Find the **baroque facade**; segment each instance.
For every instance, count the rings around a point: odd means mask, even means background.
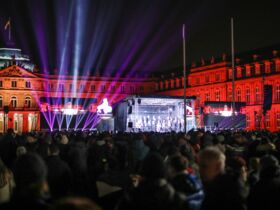
[[[47,104],[45,103],[49,101],[42,101],[42,99],[51,98],[77,98],[87,100],[95,99],[89,111],[95,112],[98,105],[102,103],[103,98],[107,98],[111,105],[122,99],[130,95],[143,94],[147,94],[154,91],[154,84],[150,79],[128,78],[94,77],[87,77],[83,76],[77,77],[75,81],[72,76],[46,75],[32,72],[15,65],[10,66],[0,70],[0,134],[10,128],[17,132],[27,132],[41,129],[42,116],[41,112],[48,112],[48,109],[53,109],[50,111],[56,111],[51,103]]]
[[[47,109],[58,109],[42,99],[53,98],[79,98],[87,100],[92,99],[96,100],[89,111],[96,112],[96,107],[102,102],[103,98],[108,98],[109,104],[114,104],[130,95],[149,95],[184,96],[184,77],[178,72],[166,73],[158,77],[146,78],[120,78],[106,77],[80,76],[76,78],[70,75],[47,75],[28,70],[19,65],[11,62],[9,66],[5,67],[0,70],[0,133],[11,127],[16,132],[27,132],[41,129],[42,112],[50,111]],[[234,74],[234,97],[236,103],[242,102],[246,104],[242,112],[246,117],[246,130],[265,129],[272,131],[276,131],[280,129],[280,46],[275,46],[237,55],[235,62],[236,66]],[[198,64],[192,64],[188,71],[186,81],[187,81],[186,96],[196,96],[195,109],[195,114],[197,123],[197,127],[205,127],[204,117],[209,111],[207,104],[210,102],[221,102],[230,103],[233,101],[232,80],[232,71],[231,62],[224,54],[221,58],[212,58],[208,61],[203,60]],[[265,97],[264,90],[266,85],[272,86],[271,99],[271,106],[265,113],[263,108],[264,103],[271,97]]]
[[[246,130],[265,129],[272,131],[278,131],[280,128],[280,46],[265,48],[237,55],[235,60],[234,85],[234,99],[235,103],[244,102],[246,105],[242,111],[246,116]],[[208,61],[203,60],[198,64],[192,64],[187,77],[187,83],[186,96],[196,96],[196,115],[199,128],[204,126],[203,116],[208,112],[207,105],[210,102],[221,102],[230,103],[233,101],[232,80],[232,66],[230,60],[224,55],[219,59],[212,59]],[[156,90],[163,95],[183,95],[184,91],[183,86],[183,77],[175,77],[173,73],[173,77],[169,75],[165,76],[158,80],[156,86]],[[265,93],[265,86],[272,86],[272,93]],[[264,104],[271,103],[270,109],[264,112]]]

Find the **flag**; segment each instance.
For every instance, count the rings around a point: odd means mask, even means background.
[[[9,29],[7,28],[10,27],[11,24],[10,19],[9,19],[6,23],[4,27],[5,30]]]

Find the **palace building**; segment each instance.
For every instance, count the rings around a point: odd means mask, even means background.
[[[0,69],[0,133],[5,131],[10,128],[17,132],[27,132],[41,129],[43,124],[48,124],[50,128],[59,123],[52,113],[58,112],[66,115],[70,112],[83,112],[85,111],[95,113],[98,105],[102,102],[103,98],[107,98],[110,104],[114,104],[118,101],[130,95],[143,94],[147,94],[154,91],[154,83],[151,79],[130,78],[92,77],[80,76],[74,80],[73,76],[46,75],[30,71],[17,65],[13,62],[10,66]],[[87,104],[87,110],[84,110],[83,104]]]
[[[259,129],[266,129],[272,131],[276,131],[280,129],[280,46],[273,46],[236,55],[235,63],[234,82],[234,97],[236,111],[235,115],[244,114],[244,129],[248,130]],[[196,115],[199,127],[211,126],[211,122],[204,121],[209,114],[213,113],[213,115],[226,114],[232,110],[233,93],[232,89],[233,85],[232,78],[232,67],[229,56],[224,55],[220,58],[212,58],[207,61],[203,60],[199,63],[193,63],[187,77],[187,83],[186,96],[196,96]],[[156,90],[161,94],[165,95],[182,96],[184,91],[183,86],[183,80],[182,76],[178,76],[174,73],[167,75],[163,75],[158,80],[156,86]],[[223,120],[218,118],[212,122],[212,126],[216,126]],[[230,124],[227,126],[220,125],[219,128],[230,128]],[[235,117],[237,121],[242,119]]]
[[[109,104],[113,105],[123,99],[132,95],[144,95],[184,96],[184,79],[181,70],[163,74],[157,77],[145,78],[121,78],[98,76],[80,76],[76,77],[69,75],[46,75],[33,70],[34,66],[29,61],[27,56],[21,56],[21,51],[16,48],[17,56],[1,55],[4,53],[9,54],[10,50],[4,47],[0,52],[0,133],[10,128],[17,132],[26,132],[48,128],[61,127],[86,128],[78,126],[82,120],[84,125],[90,124],[98,105],[102,103],[104,98],[108,99]],[[267,129],[271,131],[276,131],[280,129],[280,46],[273,46],[236,55],[235,63],[234,84],[232,80],[232,67],[228,56],[224,55],[219,58],[212,58],[208,60],[203,60],[199,63],[194,63],[188,68],[186,96],[195,96],[195,111],[196,125],[201,128],[212,127],[224,129],[228,129],[241,123],[245,130],[262,129]],[[69,118],[70,115],[75,115],[75,119]],[[87,117],[82,117],[86,111]],[[234,121],[236,125],[231,125]],[[234,95],[232,90],[234,86]]]

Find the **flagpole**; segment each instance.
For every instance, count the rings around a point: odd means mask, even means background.
[[[185,24],[183,24],[183,28],[181,29],[183,29],[182,33],[183,37],[183,69],[184,85],[184,132],[185,134],[187,130],[186,127],[187,123],[186,122],[186,55],[185,38]]]
[[[9,16],[9,25],[10,23],[9,28],[9,43],[11,40],[11,21]]]
[[[231,52],[232,68],[232,112],[234,117],[235,113],[235,109],[236,111],[235,104],[235,66],[234,49],[234,21],[232,16],[231,19]]]

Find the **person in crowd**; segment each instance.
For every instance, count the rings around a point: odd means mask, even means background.
[[[173,210],[188,209],[187,203],[185,199],[178,193],[174,189],[171,184],[169,184],[166,178],[166,167],[164,163],[163,158],[157,153],[150,153],[145,159],[143,163],[142,169],[141,176],[136,177],[135,183],[135,189],[131,193],[128,201],[121,204],[118,208],[119,210],[128,209],[140,210],[144,209],[149,210]]]
[[[12,172],[5,166],[4,162],[3,162],[0,157],[0,204],[4,203],[9,201],[12,195],[12,193],[14,186],[14,182]]]
[[[242,210],[246,209],[247,188],[245,188],[244,184],[239,176],[233,175],[230,173],[226,173],[225,167],[225,163],[226,159],[224,154],[216,147],[207,147],[199,153],[198,161],[199,165],[200,173],[204,186],[205,198],[202,204],[201,210],[211,210],[209,209],[222,210],[226,209],[229,210]]]
[[[48,169],[48,181],[51,195],[54,200],[55,200],[70,193],[71,186],[72,182],[72,176],[71,171],[67,163],[60,158],[59,153],[59,147],[55,144],[54,143],[49,145],[48,152],[48,156],[46,160],[46,164]]]
[[[49,194],[47,180],[47,168],[42,158],[35,154],[25,154],[20,156],[15,163],[14,170],[13,169],[14,174],[14,178],[16,186],[13,193],[11,200],[7,203],[3,204],[0,207],[1,210],[12,210],[16,209],[25,210],[42,210],[46,209],[46,210],[50,207],[47,201]]]
[[[260,178],[258,182],[253,186],[250,192],[248,199],[248,210],[264,210],[262,209],[270,210],[274,210],[279,209],[280,186],[280,170],[279,161],[272,155],[266,155],[260,159]]]
[[[247,179],[248,175],[247,171],[247,167],[245,159],[239,156],[234,156],[236,157],[229,157],[226,162],[226,171],[229,175],[229,172],[232,176],[236,176],[239,180],[240,178],[243,183],[247,183]]]
[[[249,164],[248,179],[248,183],[251,189],[259,180],[259,176],[260,164],[260,158],[256,157],[251,157],[249,160]]]
[[[276,149],[276,147],[267,136],[263,136],[261,139],[260,144],[256,147],[256,151],[259,156],[261,156],[267,154],[272,154]]]
[[[16,159],[16,149],[17,145],[16,140],[17,135],[14,133],[13,129],[8,129],[6,134],[3,137],[0,143],[0,156],[5,165],[9,168],[11,168],[15,159]]]
[[[16,150],[16,156],[18,157],[27,153],[27,151],[25,147],[23,146],[18,146]]]
[[[91,200],[86,198],[80,197],[66,197],[56,202],[52,208],[49,210],[101,210],[101,208],[95,203]]]
[[[200,209],[201,204],[204,197],[204,193],[202,188],[202,184],[200,180],[196,175],[189,173],[187,169],[188,169],[189,166],[187,158],[181,155],[176,155],[172,157],[171,157],[169,161],[169,170],[170,182],[175,189],[177,191],[184,194],[187,198],[189,206],[189,209]]]

